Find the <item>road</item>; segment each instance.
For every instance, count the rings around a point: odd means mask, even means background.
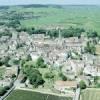
[[[6,92],[8,93],[4,93],[6,94],[2,96],[1,95],[0,100],[6,100],[6,99],[11,93],[15,88],[18,84],[19,86],[20,81],[19,83],[18,77],[20,73],[18,73],[16,78],[13,84],[14,84],[11,88],[11,89]],[[18,67],[18,66],[17,65],[17,67]]]
[[[73,100],[79,100],[80,96],[80,88],[76,89],[75,98],[74,96]]]

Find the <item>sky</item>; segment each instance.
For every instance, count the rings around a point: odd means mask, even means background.
[[[62,4],[69,5],[67,4],[74,5],[77,4],[75,5],[83,4],[81,5],[87,4],[96,5],[100,5],[100,0],[0,0],[0,5],[16,5],[29,4]]]

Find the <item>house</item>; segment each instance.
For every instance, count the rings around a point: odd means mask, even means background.
[[[99,68],[93,65],[89,64],[84,68],[83,74],[84,73],[86,75],[96,76],[100,76],[100,71],[98,70]]]

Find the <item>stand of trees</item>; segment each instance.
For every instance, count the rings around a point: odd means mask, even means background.
[[[89,31],[91,32],[87,32],[87,36],[88,38],[92,38],[99,37],[98,33],[95,31]]]
[[[20,26],[21,25],[19,20],[12,20],[10,21],[5,24],[6,26],[16,28]]]
[[[70,28],[62,30],[61,33],[62,33],[62,37],[66,38],[71,37],[79,37],[80,39],[82,32],[84,32],[86,31],[82,28],[76,28],[70,27]]]
[[[5,36],[7,36],[12,37],[12,33],[6,30],[5,32],[0,32],[0,37]]]
[[[25,31],[29,33],[30,35],[35,34],[43,34],[48,35],[52,38],[56,38],[60,36],[59,35],[62,37],[66,38],[71,37],[80,37],[83,31],[84,32],[86,31],[82,28],[75,28],[71,27],[67,29],[56,29],[48,30],[42,29],[28,28],[23,27],[19,27],[15,29],[19,32],[24,31]]]
[[[86,53],[90,53],[94,55],[96,51],[96,47],[92,44],[89,42],[87,42],[87,46],[85,47],[85,51]]]
[[[59,75],[59,76],[63,81],[67,81],[68,80],[66,76],[62,74],[64,73],[60,72]]]
[[[41,57],[40,57],[35,61],[37,62],[33,62],[28,55],[28,60],[26,59],[27,60],[22,60],[20,65],[21,65],[23,73],[25,74],[28,79],[29,79],[30,83],[31,84],[35,87],[38,87],[39,85],[43,85],[45,81],[44,80],[42,77],[42,75],[39,71],[38,68],[46,68],[47,66],[44,62],[43,58]]]
[[[82,79],[79,84],[80,89],[86,89],[87,86],[86,85],[84,81]]]
[[[43,85],[45,81],[43,80],[42,75],[39,71],[35,69],[31,69],[29,73],[28,77],[30,81],[30,85],[31,83],[34,87],[38,87],[39,85]]]

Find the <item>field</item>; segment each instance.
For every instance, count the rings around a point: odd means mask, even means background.
[[[89,30],[96,30],[100,35],[100,12],[99,14],[100,10],[100,6],[59,6],[61,7],[57,6],[50,6],[50,5],[42,7],[41,6],[39,7],[34,7],[34,4],[33,6],[23,7],[24,6],[13,7],[9,7],[9,9],[7,9],[4,13],[4,9],[2,14],[2,9],[0,14],[2,19],[2,16],[6,16],[10,18],[12,17],[14,18],[18,18],[20,21],[22,26],[28,27],[45,28],[53,28],[57,27],[57,26],[66,28],[71,26],[76,27],[82,27]],[[7,19],[3,17],[3,21],[5,19]],[[9,13],[5,12],[8,10]]]
[[[100,100],[100,89],[86,89],[82,94],[82,99],[80,100]]]
[[[72,100],[72,98],[68,97],[61,97],[50,95],[38,93],[29,91],[20,90],[16,90],[6,99],[9,100]]]

